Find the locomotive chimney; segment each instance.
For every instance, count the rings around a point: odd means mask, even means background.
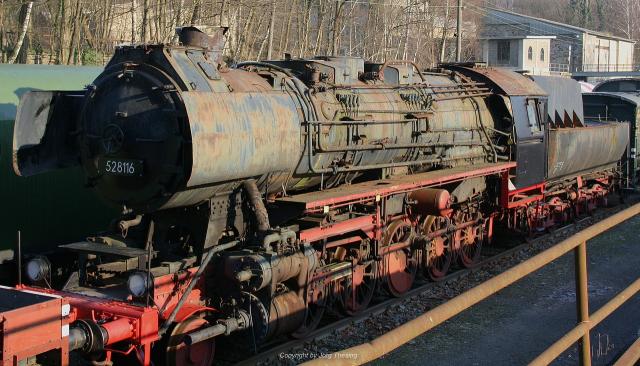
[[[212,39],[206,34],[199,29],[191,26],[179,28],[175,31],[177,32],[180,43],[186,46],[199,47],[209,49],[212,47]]]
[[[218,27],[211,36],[194,26],[186,26],[175,29],[180,43],[185,46],[198,47],[214,51],[222,51],[224,44],[224,35],[228,28],[226,27]]]

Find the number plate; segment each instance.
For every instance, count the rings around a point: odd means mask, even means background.
[[[124,176],[142,176],[143,172],[143,161],[139,160],[125,159],[116,159],[106,158],[101,160],[99,167],[101,174]]]

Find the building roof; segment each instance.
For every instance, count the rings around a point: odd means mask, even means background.
[[[482,36],[478,37],[478,39],[483,40],[501,40],[514,39],[518,40],[523,39],[548,39],[548,40],[558,38],[555,36],[533,36],[528,35],[524,36]]]
[[[488,7],[487,9],[491,11],[495,11],[511,15],[533,20],[541,22],[560,28],[568,29],[576,32],[589,34],[604,38],[614,39],[631,43],[635,43],[635,41],[625,38],[616,36],[609,34],[575,26],[569,25],[564,23],[553,21],[547,19],[535,17],[514,12],[498,8]]]

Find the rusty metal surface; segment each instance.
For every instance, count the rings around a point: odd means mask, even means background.
[[[594,93],[584,93],[582,96],[585,114],[585,118],[589,121],[593,120],[598,121],[602,120],[609,121],[628,121],[630,129],[630,143],[626,170],[625,175],[630,179],[630,184],[634,184],[637,180],[638,163],[640,160],[640,151],[638,147],[640,143],[640,128],[637,127],[640,120],[640,96],[636,94],[626,93],[592,92]]]
[[[547,179],[555,179],[570,176],[581,172],[585,172],[604,166],[615,164],[620,160],[629,142],[629,129],[627,123],[602,123],[586,127],[554,129],[549,131],[548,140],[548,168]]]
[[[200,186],[215,185],[226,182],[262,176],[271,173],[287,173],[292,171],[299,160],[300,153],[300,133],[301,123],[296,106],[288,95],[274,92],[248,93],[219,93],[214,96],[206,93],[186,92],[181,94],[188,114],[192,143],[192,164],[191,173],[187,186],[192,188]],[[198,202],[211,196],[216,188],[200,188],[178,193],[163,207],[171,207]]]
[[[305,366],[318,365],[361,365],[387,354],[420,335],[432,329],[465,310],[562,256],[592,238],[634,216],[640,214],[640,203],[624,210],[581,231],[539,254],[517,265],[464,293],[369,342],[349,348],[327,356],[304,363]],[[593,314],[589,323],[581,323],[556,344],[540,356],[533,364],[540,365],[546,365],[558,355],[574,343],[589,329],[595,326],[623,303],[631,296],[640,290],[640,278],[619,294],[607,304]]]
[[[460,95],[474,92],[476,85],[462,85],[447,75],[424,75],[424,80],[409,87],[396,86],[377,83],[371,84],[361,83],[333,92],[316,93],[311,95],[311,101],[318,112],[318,121],[310,123],[311,137],[306,139],[305,152],[308,158],[302,160],[297,169],[290,189],[303,189],[321,182],[320,174],[326,175],[324,183],[330,186],[339,179],[352,179],[362,170],[398,166],[421,165],[426,169],[437,166],[450,167],[485,161],[487,141],[480,129],[495,128],[493,117],[481,97],[468,98]]]
[[[272,91],[273,87],[266,80],[255,73],[237,69],[228,69],[220,73],[229,86],[231,91],[236,92],[243,92]]]
[[[468,67],[459,67],[453,66],[451,69],[462,72],[464,74],[470,76],[474,79],[484,82],[488,82],[493,84],[499,88],[505,94],[511,96],[543,96],[548,94],[543,89],[530,79],[519,74],[508,70],[499,68],[481,67],[472,68]]]
[[[254,178],[267,192],[304,190],[321,185],[327,188],[349,183],[368,170],[396,169],[402,172],[444,169],[496,160],[491,137],[496,126],[485,99],[487,89],[474,82],[464,82],[443,74],[425,74],[401,84],[388,84],[378,80],[360,81],[357,76],[364,66],[361,59],[324,58],[310,61],[310,65],[327,65],[350,71],[349,84],[310,88],[288,70],[264,63],[255,63],[236,70],[218,69],[202,49],[179,46],[174,47],[156,46],[145,51],[136,47],[121,47],[110,63],[109,74],[104,74],[97,80],[133,80],[101,88],[96,81],[95,107],[84,109],[85,133],[80,144],[90,145],[89,155],[83,158],[83,163],[98,191],[109,201],[135,209],[147,210],[185,206],[202,202],[219,192],[235,188],[243,179]],[[113,158],[133,160],[143,167],[137,178],[139,190],[131,190],[132,177],[102,177],[102,171],[91,164],[97,159],[105,161]],[[107,131],[107,125],[116,125],[127,138],[118,149],[101,149],[95,136],[118,137]],[[149,129],[137,128],[138,123],[123,123],[127,120],[149,123],[159,120],[161,112],[163,128]],[[161,58],[166,69],[161,73],[148,66],[148,57]],[[153,88],[165,91],[162,100],[151,98]],[[134,140],[154,142],[153,148],[142,149]],[[103,121],[102,114],[113,112],[117,119]],[[127,96],[131,93],[138,93],[135,104]]]
[[[530,76],[536,83],[547,92],[549,96],[547,103],[548,115],[551,122],[557,126],[563,126],[567,127],[584,125],[584,116],[580,84],[575,80],[563,77],[545,76]]]
[[[237,70],[217,69],[201,48],[156,46],[145,51],[136,47],[121,47],[110,63],[109,74],[104,74],[97,80],[130,80],[96,88],[93,108],[84,108],[85,132],[81,144],[90,145],[89,154],[81,160],[100,194],[113,203],[141,210],[163,209],[199,203],[222,191],[233,189],[244,179],[255,178],[260,188],[269,192],[302,190],[316,187],[329,188],[351,182],[367,170],[382,170],[383,174],[400,174],[473,165],[497,159],[492,139],[496,125],[485,99],[488,89],[477,83],[444,74],[422,74],[409,84],[390,84],[376,80],[360,81],[356,71],[364,67],[361,59],[323,58],[314,63],[350,71],[349,85],[323,84],[322,88],[310,88],[288,70],[259,62]],[[132,190],[133,177],[102,177],[101,167],[94,167],[96,159],[108,160],[112,158],[135,160],[143,167],[136,180],[139,190]],[[103,149],[98,142],[121,136],[128,136],[118,149]],[[161,73],[147,64],[148,57],[161,58],[166,69]],[[125,119],[152,124],[160,119],[161,129],[136,128],[142,123],[124,123]],[[523,83],[528,80],[519,74],[495,71]],[[162,99],[152,98],[150,90],[164,90]],[[115,118],[105,121],[101,115],[114,112]],[[153,148],[142,148],[138,140],[153,144]],[[121,130],[117,137],[106,129]],[[135,103],[131,102],[130,93],[137,93]]]
[[[218,28],[212,37],[193,26],[181,27],[178,33],[180,43],[187,46],[201,47],[207,49],[212,49],[221,50],[224,46],[223,34],[227,31],[223,28]]]

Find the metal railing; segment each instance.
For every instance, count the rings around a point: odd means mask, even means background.
[[[578,66],[574,72],[631,72],[640,70],[638,64],[604,64],[585,64]]]
[[[569,73],[569,64],[551,63],[549,65],[549,72],[552,73],[558,73],[560,74]]]
[[[593,314],[589,314],[586,254],[586,242],[605,231],[640,213],[640,204],[636,204],[579,232],[537,255],[511,268],[470,290],[369,342],[340,351],[326,357],[309,361],[303,365],[360,365],[378,358],[394,350],[408,342],[526,276],[536,271],[569,252],[573,251],[575,256],[576,284],[576,298],[578,305],[578,317],[580,321],[577,326],[532,361],[531,365],[547,365],[576,342],[582,339],[580,346],[580,364],[586,366],[591,365],[590,338],[589,331],[629,299],[640,291],[640,277]],[[617,365],[631,365],[640,358],[640,341],[636,341],[618,361]]]

